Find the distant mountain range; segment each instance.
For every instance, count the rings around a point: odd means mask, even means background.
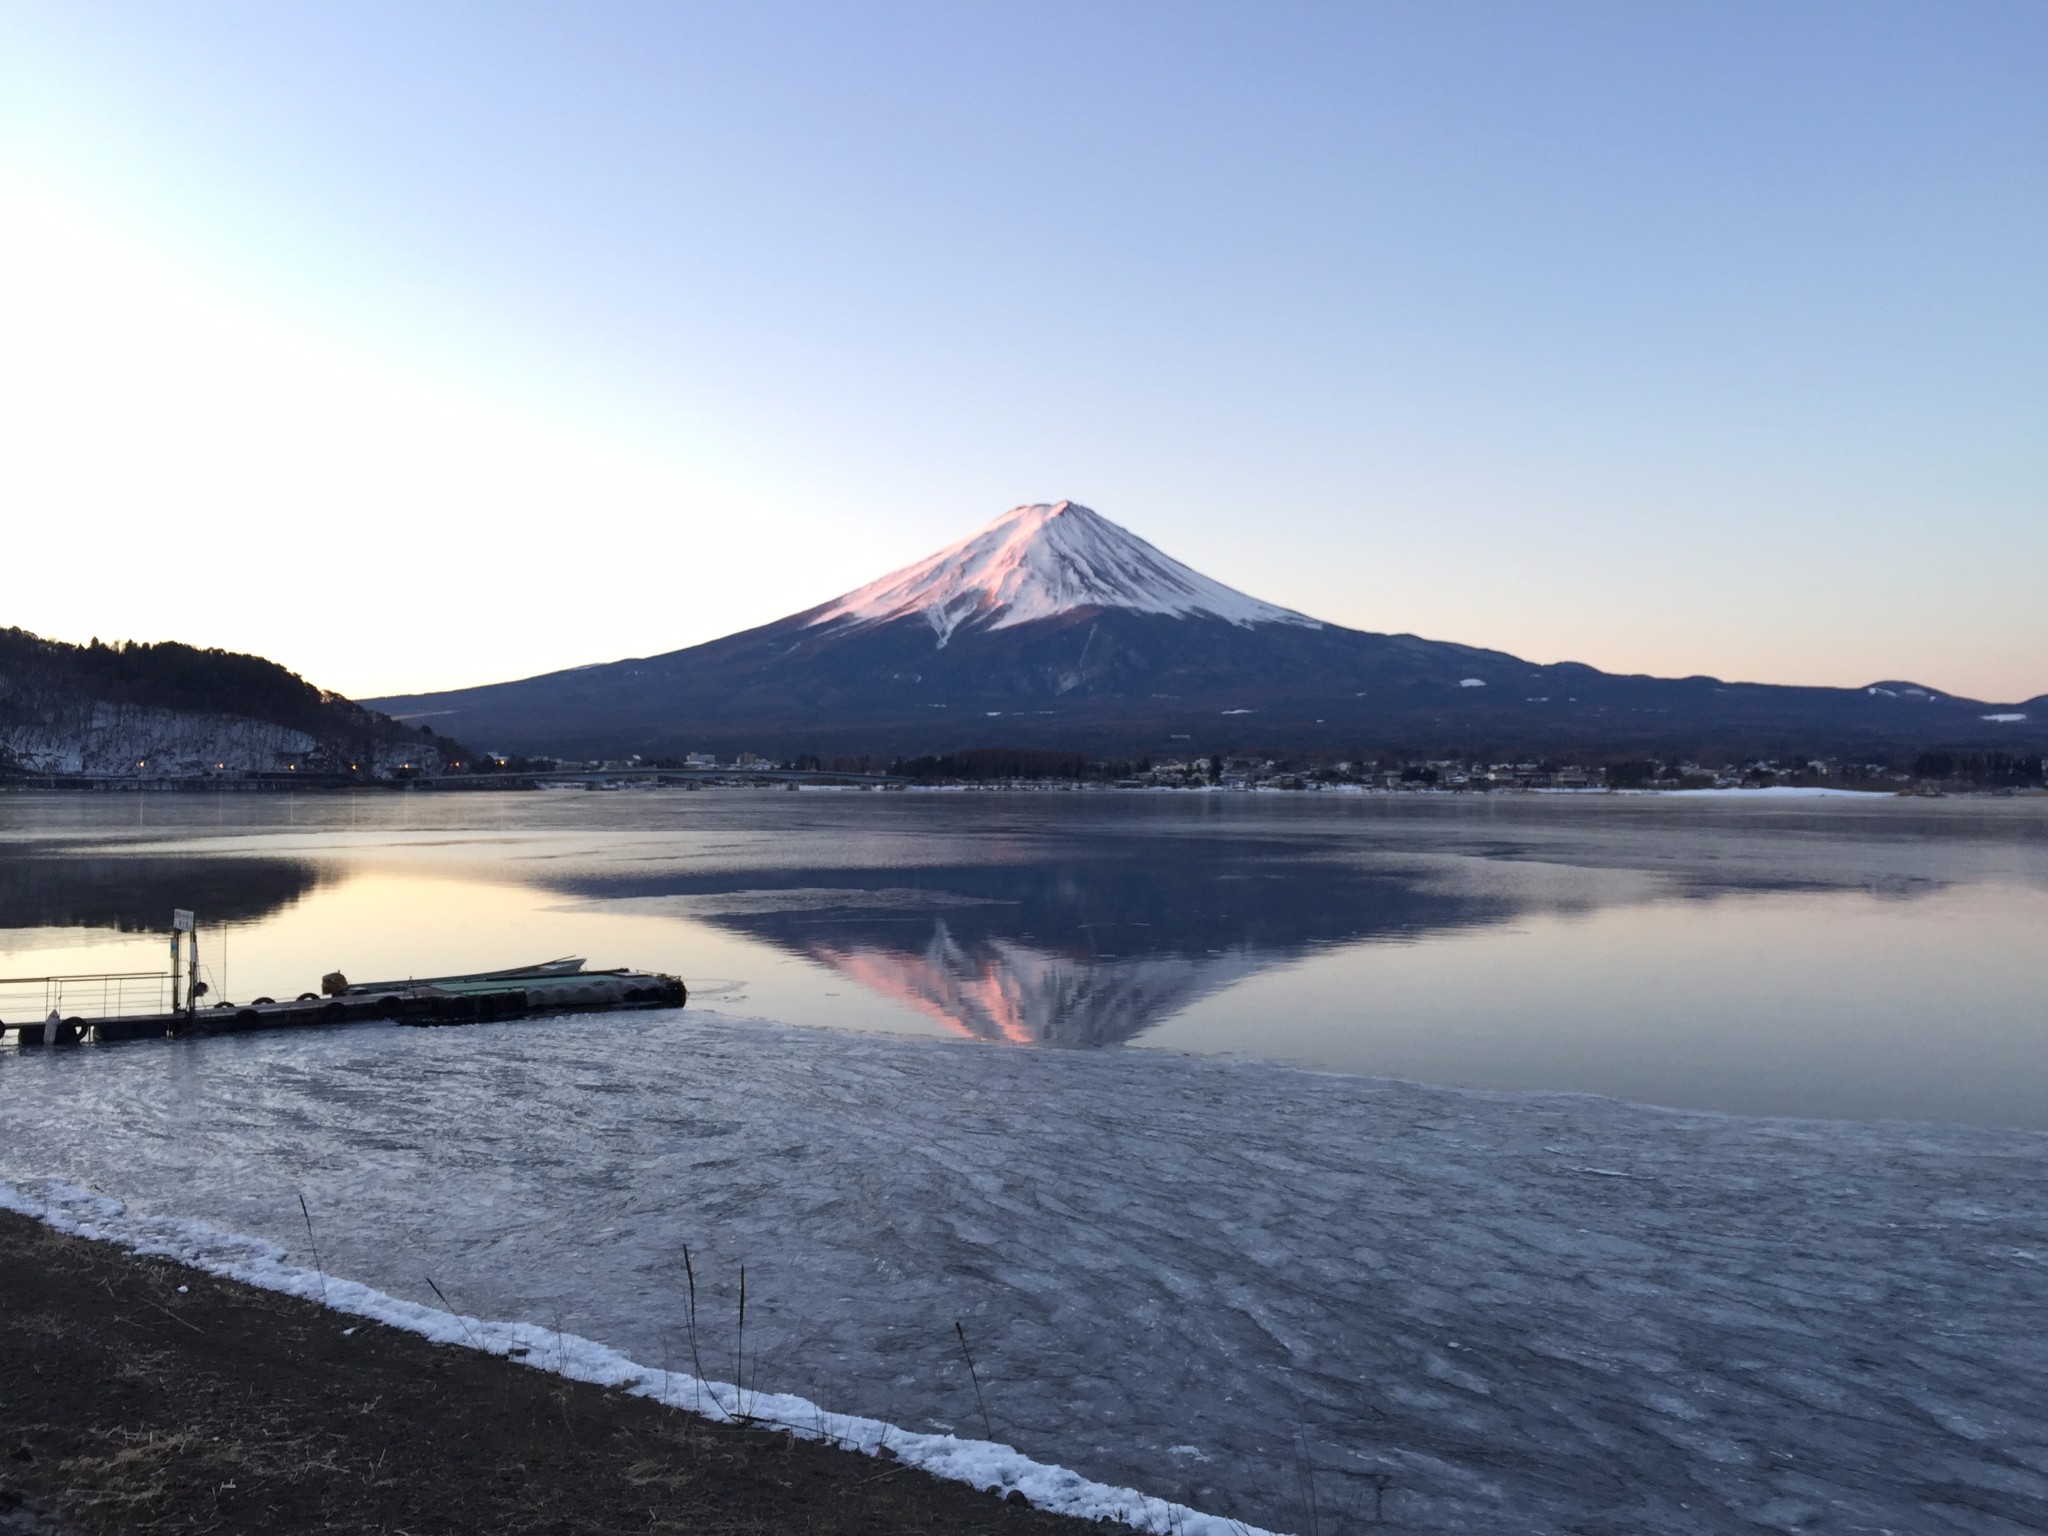
[[[692,751],[902,755],[999,744],[1166,756],[1250,749],[1528,754],[1633,751],[1712,756],[1796,752],[1876,755],[1933,746],[2039,751],[2048,744],[2048,695],[2015,704],[1984,703],[1897,680],[1846,690],[1610,674],[1577,663],[1535,664],[1495,650],[1345,628],[1247,596],[1193,570],[1086,507],[1065,502],[1017,507],[958,544],[835,600],[758,628],[681,650],[461,690],[370,700],[377,709],[495,750],[585,758]]]
[[[353,782],[432,774],[468,755],[458,745],[321,690],[264,658],[173,643],[77,646],[6,628],[0,631],[0,780],[15,776],[176,780],[282,775]]]

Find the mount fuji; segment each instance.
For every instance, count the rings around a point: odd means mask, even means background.
[[[468,689],[368,701],[377,709],[498,750],[581,758],[733,751],[904,754],[993,745],[1179,755],[1250,748],[1436,751],[1880,752],[1932,744],[2037,749],[2048,742],[2048,696],[2019,705],[1988,705],[1899,681],[1850,690],[1611,675],[1577,663],[1538,665],[1495,650],[1347,629],[1247,595],[1189,568],[1087,507],[1065,501],[1019,506],[932,557],[778,622],[677,651]]]
[[[1218,620],[1246,629],[1259,624],[1290,624],[1320,629],[1319,621],[1247,596],[1199,574],[1086,507],[1062,502],[1017,507],[964,541],[802,616],[807,627],[872,626],[915,616],[930,625],[942,649],[957,629],[993,631],[1079,612],[1117,612]]]

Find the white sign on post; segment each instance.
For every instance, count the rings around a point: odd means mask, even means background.
[[[181,909],[174,909],[173,932],[190,933],[194,931],[194,914],[191,910]]]

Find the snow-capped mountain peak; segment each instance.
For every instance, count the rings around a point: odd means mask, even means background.
[[[915,615],[930,623],[941,647],[963,626],[1000,629],[1086,608],[1108,608],[1178,617],[1212,617],[1241,627],[1276,623],[1320,628],[1319,621],[1235,591],[1189,568],[1084,505],[1065,501],[1016,507],[965,540],[823,606],[809,625],[873,625]]]

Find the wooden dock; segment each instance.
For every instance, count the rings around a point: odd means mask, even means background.
[[[687,989],[678,977],[626,969],[585,971],[581,960],[566,960],[504,971],[352,985],[338,975],[326,978],[321,993],[306,993],[285,1003],[264,997],[245,1005],[225,1004],[91,1018],[80,1016],[0,1021],[0,1035],[11,1035],[19,1046],[32,1048],[148,1039],[238,1034],[267,1030],[318,1029],[360,1022],[391,1021],[418,1026],[462,1025],[543,1016],[556,1016],[686,1005]]]

